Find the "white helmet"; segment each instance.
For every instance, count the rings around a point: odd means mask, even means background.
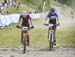
[[[26,16],[28,15],[28,13],[24,11],[23,11],[21,15]]]

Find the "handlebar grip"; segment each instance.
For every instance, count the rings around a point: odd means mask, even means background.
[[[19,26],[15,26],[20,29],[22,28]]]
[[[35,27],[33,26],[30,28],[33,29]]]
[[[48,26],[50,24],[44,24],[42,25]]]

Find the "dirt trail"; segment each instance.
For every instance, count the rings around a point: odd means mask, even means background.
[[[57,49],[56,47],[54,51],[49,51],[49,49],[47,48],[43,49],[45,48],[33,49],[31,49],[27,51],[26,50],[26,54],[24,54],[21,52],[23,51],[17,48],[15,48],[8,50],[10,49],[4,49],[6,48],[2,49],[4,50],[0,49],[0,57],[75,57],[75,48],[70,48],[58,47]]]

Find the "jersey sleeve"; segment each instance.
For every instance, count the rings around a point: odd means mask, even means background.
[[[31,20],[31,19],[30,15],[27,15],[27,18]]]
[[[22,15],[20,15],[19,19],[23,18],[22,17]]]
[[[58,15],[59,14],[55,13],[55,16],[58,17]]]
[[[50,13],[48,13],[47,16],[48,19],[50,17]]]

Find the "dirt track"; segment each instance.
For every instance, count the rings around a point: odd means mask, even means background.
[[[31,49],[27,51],[26,50],[26,54],[23,54],[22,50],[21,50],[17,48],[9,49],[6,48],[2,49],[4,48],[0,49],[0,57],[75,57],[75,48],[66,48],[62,47],[58,47],[56,48],[54,49],[56,50],[51,51],[50,52],[48,48],[43,49],[45,48],[33,49]]]

